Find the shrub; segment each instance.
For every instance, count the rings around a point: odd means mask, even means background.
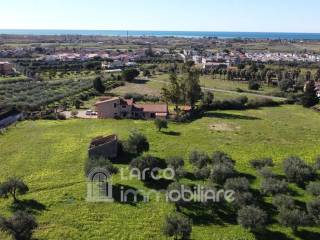
[[[205,166],[207,167],[205,167],[198,169],[195,170],[194,174],[197,179],[201,179],[203,180],[209,178],[210,174],[211,171],[209,167]]]
[[[306,189],[307,189],[308,192],[313,195],[319,197],[320,195],[320,183],[318,182],[312,182],[308,184]]]
[[[73,118],[77,117],[77,116],[79,112],[77,110],[73,110],[71,111],[71,115]]]
[[[119,170],[115,167],[113,165],[110,160],[102,157],[93,157],[88,159],[85,165],[85,171],[86,175],[88,175],[92,169],[97,168],[101,168],[105,169],[108,173],[112,174],[116,174],[118,171]]]
[[[279,87],[282,92],[289,92],[293,90],[294,82],[293,80],[289,79],[284,79],[279,82]]]
[[[171,157],[166,160],[167,166],[168,167],[174,170],[175,174],[175,178],[177,179],[184,176],[185,175],[185,171],[183,170],[184,162],[183,158],[181,157]]]
[[[188,202],[184,201],[187,199],[191,199],[192,197],[192,193],[189,187],[181,184],[177,182],[174,182],[170,184],[167,189],[167,197],[168,201],[173,202],[175,205],[177,211],[180,211],[180,207],[182,207]]]
[[[168,128],[168,124],[167,120],[158,118],[154,120],[154,123],[156,127],[158,130],[159,131],[161,131],[162,128]]]
[[[265,167],[261,168],[258,172],[263,178],[274,178],[276,177],[276,173],[275,175],[270,168],[271,167]]]
[[[285,209],[293,209],[295,207],[294,200],[290,197],[286,195],[280,194],[275,196],[274,196],[272,201],[273,205],[275,205],[276,206],[278,210]]]
[[[122,79],[125,81],[131,82],[132,81],[140,74],[138,70],[136,69],[124,69],[126,70],[122,71]]]
[[[141,101],[145,98],[144,97],[142,94],[133,92],[128,92],[130,93],[126,93],[124,96],[125,99],[134,99],[134,101]]]
[[[159,102],[160,98],[157,96],[148,95],[144,95],[139,93],[133,92],[129,92],[131,93],[126,93],[124,96],[125,99],[134,99],[134,101],[138,101],[153,102]]]
[[[274,165],[272,159],[270,158],[264,158],[260,159],[255,159],[250,161],[250,164],[253,168],[258,169],[262,169],[262,168],[267,166],[268,167],[272,167]]]
[[[245,96],[243,96],[233,99],[227,99],[220,101],[215,101],[211,104],[210,109],[215,110],[215,109],[226,110],[241,110],[246,108],[246,105],[245,105],[248,100],[249,99]]]
[[[259,82],[254,80],[250,80],[248,83],[248,89],[253,90],[259,90],[261,86]]]
[[[280,104],[280,103],[268,98],[259,98],[255,99],[250,99],[247,104],[246,107],[249,109],[254,109],[262,107],[270,107],[279,106]]]
[[[147,139],[143,134],[136,131],[132,131],[129,136],[128,140],[123,143],[124,147],[124,150],[130,153],[135,154],[140,154],[149,150],[149,143]]]
[[[210,91],[205,91],[201,100],[201,104],[206,107],[211,105],[213,103],[214,97],[213,93]]]
[[[316,199],[312,201],[307,203],[307,209],[308,213],[311,217],[314,223],[316,224],[320,224],[320,199]]]
[[[231,204],[235,209],[239,209],[245,206],[252,204],[254,201],[254,199],[252,193],[248,192],[242,192],[236,191],[234,195],[234,201],[231,202]]]
[[[210,160],[209,156],[205,153],[204,152],[192,151],[189,156],[189,160],[191,164],[195,166],[199,169],[200,169],[206,166],[210,161]]]
[[[288,181],[297,183],[298,184],[302,184],[306,181],[312,180],[314,178],[315,174],[312,168],[309,166],[302,160],[298,157],[290,157],[286,159],[285,159],[283,163],[283,166],[285,174],[288,180]]]
[[[16,240],[27,240],[31,239],[33,230],[37,228],[37,223],[34,217],[31,215],[21,211],[17,211],[12,217],[7,219],[0,217],[0,230],[6,232],[11,235]]]
[[[310,224],[310,219],[306,213],[307,212],[302,211],[298,209],[286,209],[282,208],[280,211],[279,216],[279,223],[286,227],[290,227],[294,233],[298,231],[298,227],[302,226],[306,226]]]
[[[155,177],[158,173],[158,169],[163,167],[163,165],[160,161],[160,160],[152,156],[148,155],[146,156],[141,156],[136,158],[131,161],[130,166],[131,169],[136,168],[140,170],[140,174],[142,174],[138,177],[143,181],[148,181],[152,180],[152,173]]]
[[[214,182],[219,184],[223,184],[226,180],[227,179],[235,176],[236,173],[233,167],[234,166],[232,166],[225,164],[220,164],[222,163],[214,165],[210,174],[210,179]]]
[[[19,178],[15,177],[11,177],[13,178],[10,178],[6,181],[0,184],[0,197],[6,198],[10,196],[13,198],[14,202],[18,202],[17,195],[21,195],[26,194],[29,190],[28,186]]]
[[[66,120],[66,115],[63,113],[58,113],[57,116],[58,120]]]
[[[281,193],[287,193],[288,191],[288,184],[287,182],[283,180],[279,180],[274,178],[267,178],[263,180],[261,184],[261,192],[266,195],[273,195]]]
[[[166,217],[164,226],[163,227],[163,232],[166,236],[170,237],[174,237],[176,239],[180,239],[178,238],[185,240],[190,239],[191,234],[192,230],[192,222],[190,219],[179,213],[173,213]]]
[[[224,185],[224,189],[227,190],[232,190],[236,191],[243,192],[249,191],[250,187],[249,180],[248,182],[247,178],[242,177],[238,177],[236,178],[231,178],[227,179]]]
[[[240,225],[246,229],[248,229],[251,231],[255,232],[264,229],[266,225],[267,221],[267,215],[264,211],[257,207],[251,206],[246,206],[239,210],[237,220]]]
[[[234,167],[235,163],[235,162],[229,155],[225,153],[220,151],[217,151],[212,154],[212,158],[211,161],[213,165],[219,164],[223,164],[227,165],[231,167]]]

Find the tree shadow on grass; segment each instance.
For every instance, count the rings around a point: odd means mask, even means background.
[[[259,240],[269,240],[273,239],[278,240],[291,240],[293,239],[289,237],[285,234],[277,231],[271,231],[267,229],[265,231],[254,233],[256,239]]]
[[[31,199],[29,200],[18,200],[18,201],[13,203],[10,207],[11,211],[15,212],[18,211],[25,211],[31,214],[37,214],[41,212],[42,211],[47,210],[46,206],[43,204],[35,200]]]
[[[145,200],[145,198],[136,188],[126,185],[118,184],[114,184],[116,185],[112,185],[112,196],[114,200],[114,201],[122,204],[126,204],[134,206],[139,202],[141,202]]]
[[[118,156],[118,157],[111,159],[111,162],[115,164],[128,164],[135,158],[139,156],[138,154],[134,154],[123,151],[124,152],[121,152]]]
[[[199,180],[195,175],[193,172],[187,172],[184,174],[184,178],[194,181]]]
[[[163,134],[171,136],[179,136],[182,134],[180,132],[170,131],[166,132],[168,131],[162,131]]]
[[[199,202],[188,202],[183,206],[185,209],[184,214],[190,218],[191,218],[194,224],[197,225],[207,225],[214,224],[219,225],[232,224],[236,224],[236,215],[234,212],[228,205],[221,202],[217,203],[212,203],[211,207],[207,204]]]
[[[234,114],[229,113],[213,112],[205,112],[203,115],[203,117],[214,118],[231,119],[251,120],[261,120],[261,118],[250,116]]]
[[[251,183],[256,180],[256,176],[246,173],[240,172],[238,174],[239,177],[244,177],[245,178]]]
[[[158,180],[151,180],[144,182],[144,185],[149,188],[156,190],[166,190],[171,183],[173,183],[173,180],[171,180],[162,178]]]
[[[304,240],[313,240],[320,239],[320,233],[316,232],[312,232],[307,230],[301,230],[297,232],[296,231],[295,235],[300,238]]]
[[[259,190],[255,189],[251,189],[251,193],[253,194],[254,200],[258,207],[259,207],[263,210],[268,214],[268,223],[271,224],[276,223],[276,220],[272,217],[275,216],[278,212],[278,211],[276,207],[271,203],[265,201],[264,198],[265,196],[261,194],[261,193]]]

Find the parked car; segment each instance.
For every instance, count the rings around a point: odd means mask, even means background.
[[[88,116],[96,116],[97,114],[98,113],[91,110],[88,110],[84,113]]]
[[[93,111],[91,110],[86,110],[85,114],[90,116],[91,114],[92,116]]]

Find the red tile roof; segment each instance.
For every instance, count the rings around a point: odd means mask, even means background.
[[[167,104],[135,104],[133,105],[137,108],[139,108],[143,110],[143,112],[160,113],[166,113],[168,112],[168,108]]]
[[[119,99],[119,97],[103,97],[99,99],[100,100],[93,105],[95,106],[105,103],[109,101],[111,101]]]
[[[129,106],[133,105],[134,101],[133,99],[120,99],[121,103],[121,104],[125,105],[129,105]]]

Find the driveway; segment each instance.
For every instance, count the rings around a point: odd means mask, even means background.
[[[97,115],[86,115],[86,111],[88,110],[78,110],[78,113],[77,118],[86,119],[97,119]],[[65,111],[61,113],[65,114],[66,118],[69,119],[71,118],[71,111]]]

